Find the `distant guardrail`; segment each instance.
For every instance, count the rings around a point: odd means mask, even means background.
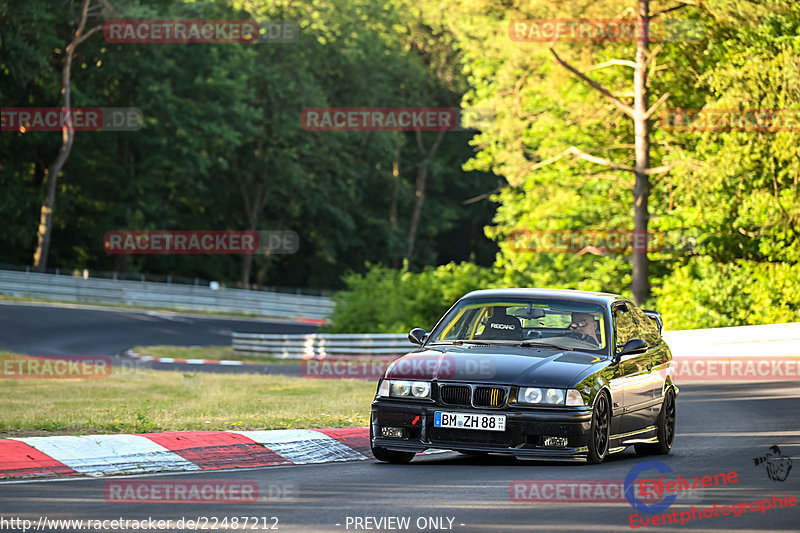
[[[706,357],[728,357],[732,358],[753,357],[800,356],[800,323],[747,326],[696,330],[664,331],[664,337],[676,359]],[[244,355],[259,355],[280,358],[322,358],[330,356],[350,357],[354,356],[397,357],[417,347],[408,341],[407,334],[318,334],[304,335],[256,334],[234,333],[232,344],[235,352]]]
[[[139,307],[208,311],[226,313],[247,313],[257,315],[293,318],[303,318],[319,321],[328,318],[335,304],[327,297],[224,288],[213,289],[208,286],[122,280],[114,280],[86,277],[0,270],[0,294],[15,297]]]
[[[395,357],[406,353],[417,347],[408,341],[407,334],[268,334],[234,333],[232,343],[235,352],[242,355],[257,355],[289,359],[360,356],[377,357]]]

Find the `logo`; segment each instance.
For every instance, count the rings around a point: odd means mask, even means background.
[[[669,369],[661,369],[661,375],[671,375],[675,380],[687,381],[780,381],[800,379],[800,358],[791,356],[786,357],[766,358],[678,357],[671,362]]]
[[[103,239],[104,248],[107,254],[256,254],[260,253],[279,254],[293,254],[299,250],[299,236],[293,231],[174,230],[116,230],[107,232]]]
[[[510,483],[508,489],[509,499],[514,502],[537,501],[582,502],[625,502],[625,496],[624,483],[622,479],[568,480],[560,479],[556,480],[538,479],[536,480],[515,480]],[[631,490],[636,491],[638,500],[656,500],[655,496],[638,493],[638,486],[634,484]]]
[[[123,504],[149,503],[168,504],[174,503],[223,504],[246,504],[258,502],[259,496],[259,488],[257,483],[252,481],[124,481],[108,481],[104,487],[104,498],[106,503]]]
[[[129,20],[117,19],[105,21],[103,28],[105,40],[110,43],[288,43],[297,41],[300,32],[298,22],[290,20],[272,20],[259,23],[252,20]]]
[[[0,379],[87,379],[106,378],[111,375],[111,359],[106,356],[74,356],[32,357],[16,355],[0,357]]]
[[[667,132],[759,132],[800,131],[800,109],[746,109],[742,110],[674,108],[663,110],[661,117],[661,125]]]
[[[0,131],[6,132],[61,131],[66,128],[70,131],[136,131],[142,128],[144,122],[142,110],[135,108],[97,108],[75,107],[68,110],[64,108],[8,108],[0,110]]]
[[[598,255],[637,252],[657,253],[664,248],[666,241],[665,234],[655,231],[634,230],[630,231],[622,230],[577,230],[573,229],[555,230],[541,230],[515,229],[509,234],[508,241],[512,252],[551,253],[573,253],[581,255],[587,253]]]
[[[458,119],[456,111],[452,108],[362,108],[305,108],[301,114],[301,128],[310,131],[448,131],[456,128]]]
[[[384,372],[390,363],[389,361],[373,360],[363,360],[340,358],[326,358],[324,359],[304,359],[301,363],[301,375],[308,378],[331,379],[372,379],[376,380],[382,377]]]
[[[660,473],[667,473],[673,471],[668,466],[658,461],[645,461],[634,466],[629,472],[625,479],[624,486],[624,493],[626,498],[632,507],[643,513],[656,514],[666,510],[677,498],[676,494],[664,497],[663,501],[649,505],[643,502],[636,494],[634,488],[634,484],[641,473],[654,469]]]
[[[491,323],[490,326],[491,328],[498,329],[507,330],[511,330],[515,329],[513,325],[509,324]]]
[[[490,379],[494,377],[496,373],[495,358],[478,355],[457,357],[441,354],[432,355],[424,353],[422,354],[410,354],[395,360],[388,367],[384,376],[388,379],[456,379],[473,380]]]
[[[526,20],[511,20],[508,30],[510,39],[515,42],[632,42],[646,38],[650,42],[698,41],[705,30],[699,22],[686,19],[651,20],[644,23],[638,19],[528,19]]]
[[[784,482],[788,476],[792,466],[791,458],[787,456],[783,456],[778,445],[772,445],[768,453],[763,456],[759,457],[753,459],[756,467],[764,463],[765,465],[768,477],[773,482],[777,481]]]

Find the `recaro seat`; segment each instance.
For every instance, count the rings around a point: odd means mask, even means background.
[[[520,320],[515,317],[507,315],[505,307],[499,306],[494,306],[492,315],[486,323],[484,330],[480,336],[481,339],[502,340],[522,340],[522,328]]]

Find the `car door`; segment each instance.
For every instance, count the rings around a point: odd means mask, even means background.
[[[650,368],[650,381],[654,402],[652,412],[653,424],[660,410],[664,383],[671,359],[671,354],[667,345],[663,341],[657,323],[638,307],[632,306],[631,309],[640,326],[642,336],[648,347],[648,368]]]
[[[619,356],[618,364],[622,383],[622,409],[623,415],[619,430],[620,434],[630,433],[644,428],[652,423],[653,386],[651,355],[646,351],[640,353],[626,354]],[[620,302],[612,306],[612,311],[614,331],[614,345],[616,350],[632,338],[644,338],[644,332],[632,310],[633,304],[629,302]]]

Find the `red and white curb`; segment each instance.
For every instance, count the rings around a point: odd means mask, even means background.
[[[189,471],[366,460],[371,458],[368,428],[335,428],[252,431],[209,431],[136,434],[35,437],[0,439],[0,478],[84,476],[99,476],[167,471]]]
[[[147,355],[141,355],[131,350],[127,350],[121,354],[126,357],[138,360],[144,362],[173,363],[195,364],[200,365],[207,364],[211,364],[227,366],[240,366],[248,364],[256,364],[256,363],[233,360],[215,360],[193,359],[172,358],[162,357],[155,357]]]
[[[264,363],[234,360],[213,360],[158,357],[138,354],[129,349],[121,353],[123,356],[145,362],[170,363],[178,363],[200,365],[210,364],[228,366],[257,365],[263,365]],[[378,361],[388,363],[398,358],[399,355],[355,355],[345,357],[327,356],[308,358],[302,360],[331,361]]]

